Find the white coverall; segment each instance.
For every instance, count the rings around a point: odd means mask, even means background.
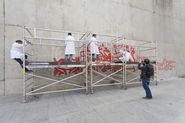
[[[65,55],[74,54],[75,54],[75,46],[74,39],[75,41],[74,37],[73,37],[69,35],[69,36],[66,37],[65,42],[66,47],[65,50]]]
[[[12,44],[12,47],[10,52],[11,58],[12,59],[13,59],[19,63],[22,68],[23,68],[23,56],[24,58],[23,49],[23,44],[20,44],[15,42],[15,43]],[[27,72],[31,71],[26,67],[25,66],[25,71]],[[25,59],[27,59],[27,57],[25,54]],[[26,43],[25,44],[26,46]]]
[[[134,61],[134,60],[130,53],[127,51],[120,50],[121,54],[122,52],[122,57],[118,58],[122,61],[130,61],[128,60]]]
[[[100,53],[99,54],[98,44],[98,40],[94,37],[92,37],[90,41],[90,46],[91,54],[94,54],[99,55]]]
[[[12,47],[10,52],[11,56],[11,60],[12,59],[16,58],[23,59],[24,54],[23,53],[23,44],[19,44],[15,42],[15,43],[12,44]]]

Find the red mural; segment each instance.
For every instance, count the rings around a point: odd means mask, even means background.
[[[160,70],[169,71],[174,70],[175,66],[175,64],[176,62],[172,60],[167,60],[165,57],[165,60],[164,58],[162,62],[157,62],[157,66],[158,70]]]
[[[76,74],[80,72],[81,70],[82,72],[82,69],[78,67],[69,68],[65,68],[58,67],[54,68],[54,75],[56,76],[67,75],[72,74]],[[55,59],[53,60],[56,62],[64,62],[64,58],[61,58],[57,60]],[[77,58],[73,58],[72,61],[75,62],[79,62],[80,58],[79,60],[79,57],[75,57]]]
[[[101,44],[99,47],[100,57],[100,61],[103,61],[101,62],[106,61],[111,62],[112,60],[110,51],[106,46],[105,48],[104,44]]]
[[[132,46],[124,45],[119,45],[113,44],[112,50],[112,54],[111,56],[111,52],[104,44],[100,44],[102,45],[99,45],[100,57],[100,61],[103,62],[110,62],[114,61],[119,60],[119,59],[122,54],[120,53],[120,49],[124,49],[128,51],[129,51],[132,56],[135,62],[136,61],[141,61],[148,57],[141,57],[141,53],[140,51],[138,55],[135,55],[135,50]],[[54,70],[54,75],[56,76],[67,75],[74,74],[78,73],[82,71],[82,68],[77,67],[71,68],[66,68],[56,67]],[[157,62],[157,66],[158,70],[169,71],[174,70],[176,61],[170,60],[169,60],[165,58],[161,62]],[[80,56],[78,57],[73,58],[72,61],[75,62],[85,61],[85,57],[87,53],[89,55],[88,56],[87,58],[89,63],[91,59],[90,56],[90,51],[89,46],[86,53],[85,49],[81,51],[80,52]],[[105,64],[105,65],[92,68],[95,69],[98,71],[102,72],[115,71],[121,68],[119,67],[114,67]],[[54,59],[54,61],[60,62],[64,62],[64,58],[59,58],[61,59]],[[133,69],[135,69],[134,67]]]
[[[100,46],[99,44],[100,57],[100,61],[103,62],[109,62],[113,61],[118,60],[118,58],[122,55],[119,50],[122,49],[127,49],[125,50],[130,51],[131,54],[135,61],[134,53],[135,55],[135,49],[132,47],[127,46],[129,45],[119,45],[113,44],[113,56],[112,58],[111,53],[109,49],[103,44],[101,44]],[[65,75],[74,74],[78,73],[82,71],[82,68],[76,68],[78,67],[70,68],[66,68],[56,67],[54,70],[54,75],[57,76]],[[87,52],[87,54],[85,50],[80,51],[80,56],[75,58],[76,59],[72,59],[73,62],[85,61],[85,55],[88,54],[88,57],[87,58],[89,63],[91,58],[89,57],[90,55],[90,50],[88,46]],[[104,66],[100,66],[92,69],[97,69],[98,71],[105,72],[112,70],[114,71],[120,69],[117,67],[112,67],[109,65],[102,65]],[[60,62],[64,62],[64,58],[59,58],[61,59],[54,59],[54,61]]]

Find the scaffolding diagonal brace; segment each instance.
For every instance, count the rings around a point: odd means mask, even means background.
[[[93,72],[94,72],[102,76],[103,76],[105,77],[99,80],[92,84],[95,85],[104,80],[107,78],[111,79],[120,83],[122,82],[112,77],[111,76],[123,70],[121,69],[109,75],[108,76],[99,72],[93,70]]]
[[[63,79],[50,84],[44,86],[29,92],[30,93],[32,93],[46,88],[53,85],[59,83],[63,83],[61,82],[65,83],[62,81],[64,81],[71,78],[75,77],[84,73],[86,72],[82,72],[77,74]],[[53,81],[53,79],[49,79],[49,78],[47,79]],[[43,78],[45,78],[44,76]]]

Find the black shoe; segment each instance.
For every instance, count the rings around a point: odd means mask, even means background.
[[[24,72],[28,73],[32,73],[34,71],[30,70],[27,70]]]
[[[113,80],[109,82],[112,84],[116,82]]]
[[[152,99],[152,96],[146,97],[148,96],[142,97],[144,99]]]
[[[146,95],[145,97],[142,97],[142,99],[147,99]]]
[[[148,96],[150,97],[147,97],[147,99],[152,99],[152,96]]]

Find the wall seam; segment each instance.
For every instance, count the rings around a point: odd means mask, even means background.
[[[5,80],[5,68],[6,70],[5,65],[5,44],[6,32],[6,28],[5,15],[5,0],[3,0],[3,95],[5,96],[6,85]]]

